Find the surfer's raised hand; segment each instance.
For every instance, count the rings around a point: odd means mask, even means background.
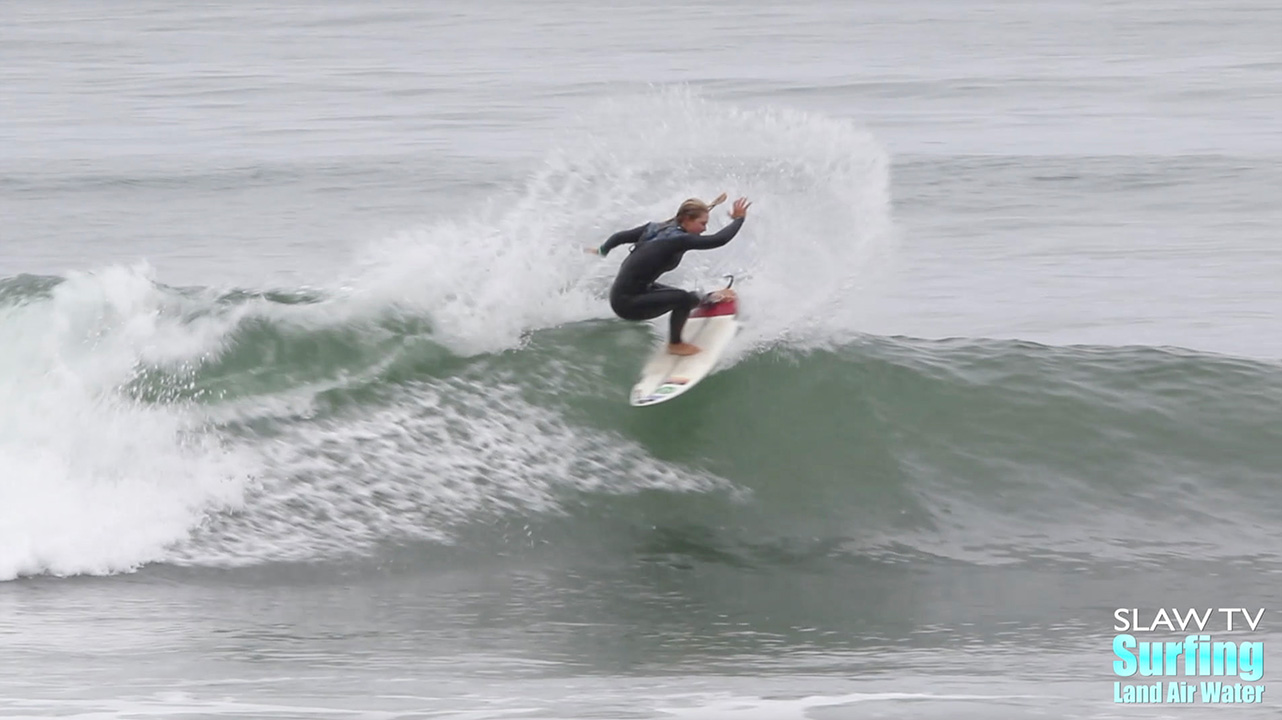
[[[600,255],[601,253],[599,247],[588,247],[584,248],[584,253],[591,254]]]
[[[730,217],[733,219],[740,219],[746,217],[746,211],[751,204],[745,197],[741,197],[736,200],[730,213]]]

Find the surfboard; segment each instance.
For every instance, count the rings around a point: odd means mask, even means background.
[[[683,341],[696,345],[702,351],[690,356],[678,356],[667,352],[667,336],[655,349],[642,369],[639,381],[631,389],[630,404],[635,407],[654,405],[674,399],[689,391],[711,372],[737,332],[739,325],[737,318],[737,299],[729,299],[719,302],[702,304],[692,311],[682,332]]]

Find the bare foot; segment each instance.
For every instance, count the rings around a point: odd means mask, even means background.
[[[681,356],[689,356],[701,352],[700,348],[689,343],[681,342],[683,343],[670,343],[668,346],[668,353]]]
[[[708,297],[709,301],[716,303],[736,299],[737,296],[734,290],[728,288],[726,289],[718,290],[711,293]]]

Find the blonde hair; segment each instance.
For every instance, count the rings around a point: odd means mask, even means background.
[[[713,206],[711,206],[697,198],[689,198],[680,205],[677,212],[667,223],[678,223],[683,220],[696,218],[704,214],[709,213]]]

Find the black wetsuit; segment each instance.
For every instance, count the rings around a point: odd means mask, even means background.
[[[611,307],[620,318],[631,320],[645,320],[655,318],[670,310],[670,343],[681,343],[681,331],[690,313],[701,301],[700,295],[656,283],[659,276],[676,268],[687,250],[711,249],[723,246],[736,235],[743,223],[743,218],[738,218],[716,233],[706,236],[677,232],[661,233],[659,237],[640,242],[649,225],[615,233],[599,249],[603,256],[616,246],[627,243],[636,244],[632,251],[624,261],[610,291]]]

